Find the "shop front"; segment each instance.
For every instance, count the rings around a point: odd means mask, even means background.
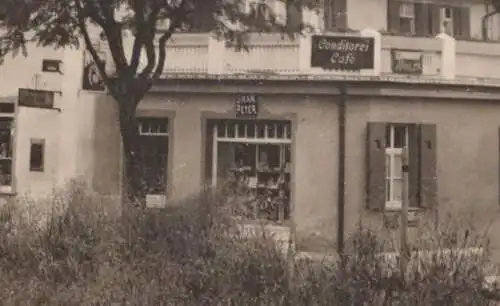
[[[300,232],[316,232],[326,238],[336,231],[336,198],[337,158],[336,154],[338,134],[336,120],[338,95],[306,94],[297,88],[290,92],[290,82],[262,86],[249,83],[220,87],[216,90],[214,82],[201,81],[194,89],[174,87],[171,91],[169,86],[147,96],[139,105],[137,113],[142,123],[162,119],[166,122],[162,137],[140,132],[145,141],[144,151],[155,158],[156,164],[145,167],[153,169],[151,183],[153,187],[147,204],[152,207],[182,204],[183,199],[199,192],[203,186],[211,186],[216,188],[229,187],[238,198],[236,212],[252,223],[259,221],[284,227],[294,227]],[[116,156],[120,138],[118,129],[110,124],[106,129],[103,125],[93,147],[100,148],[94,155],[94,176],[101,186],[109,186],[112,179],[117,184],[114,168],[119,167]],[[108,120],[100,113],[99,123],[113,122],[111,111]],[[156,138],[148,140],[150,145],[156,142],[157,149],[147,149],[146,137]],[[113,101],[97,105],[97,111],[106,109]],[[158,195],[163,195],[165,200],[161,202]],[[110,182],[102,181],[107,177]]]

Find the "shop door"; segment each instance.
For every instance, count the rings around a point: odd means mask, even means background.
[[[166,195],[167,183],[167,172],[168,150],[168,138],[163,136],[148,136],[139,136],[140,145],[139,150],[140,164],[142,169],[143,183],[147,195]]]

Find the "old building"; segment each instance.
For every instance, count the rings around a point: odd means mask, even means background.
[[[471,1],[392,1],[328,0],[322,14],[290,12],[276,4],[285,22],[293,22],[293,18],[303,18],[316,25],[316,32],[292,39],[284,39],[277,34],[255,35],[249,38],[249,52],[236,51],[205,33],[178,33],[169,45],[165,76],[139,105],[144,167],[149,170],[145,180],[150,188],[148,206],[166,206],[196,192],[206,183],[216,186],[226,179],[236,179],[250,192],[248,217],[264,218],[285,228],[292,228],[298,239],[312,242],[312,248],[322,248],[325,244],[340,245],[359,219],[382,224],[402,207],[403,184],[408,184],[410,210],[418,219],[431,220],[457,208],[480,212],[495,222],[498,214],[500,177],[499,173],[500,79],[500,44],[497,40],[500,19],[495,14],[483,20],[493,7]],[[31,95],[47,97],[49,102],[13,98],[15,129],[8,138],[12,152],[10,193],[41,195],[70,178],[81,177],[102,194],[119,195],[122,169],[121,144],[114,103],[101,86],[82,50],[34,50],[27,59],[17,58],[1,67],[0,93],[7,97],[16,97],[19,88],[50,92]],[[401,165],[403,148],[408,148],[409,170],[408,180],[404,182]],[[31,71],[23,74],[14,73],[20,66]],[[42,66],[51,64],[57,68],[42,70]]]

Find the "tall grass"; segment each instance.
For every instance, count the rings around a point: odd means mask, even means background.
[[[58,208],[41,224],[36,223],[20,210],[22,202],[2,206],[0,217],[0,299],[4,305],[285,305],[489,305],[492,292],[484,290],[483,281],[488,272],[488,254],[481,238],[469,234],[467,239],[440,239],[450,233],[435,235],[433,242],[428,239],[415,246],[408,269],[403,275],[394,263],[395,258],[383,253],[385,247],[375,232],[361,228],[349,238],[346,250],[335,262],[322,262],[285,256],[280,246],[268,234],[249,236],[239,232],[238,221],[232,217],[224,196],[206,191],[185,200],[174,209],[139,212],[124,228],[121,217],[108,213],[103,199],[90,193],[82,185],[72,185],[70,189],[51,198]],[[480,251],[465,255],[459,252],[420,252],[424,250],[462,249],[473,247]]]

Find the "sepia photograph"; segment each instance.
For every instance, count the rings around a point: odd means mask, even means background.
[[[0,305],[254,306],[500,306],[500,0],[0,0]]]

